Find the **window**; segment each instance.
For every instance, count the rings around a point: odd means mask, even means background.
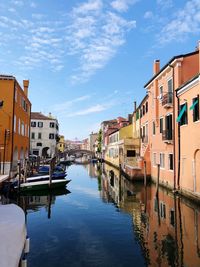
[[[24,98],[22,96],[21,98],[21,105],[23,109],[27,112],[28,108],[28,106]]]
[[[164,219],[166,218],[166,207],[165,203],[161,202],[160,205],[160,217]]]
[[[54,139],[54,134],[50,133],[49,135],[49,139]]]
[[[154,136],[156,131],[155,122],[153,122],[153,123],[153,134]]]
[[[156,166],[157,163],[156,158],[156,153],[153,153],[153,166]]]
[[[17,102],[17,88],[15,88],[15,102]]]
[[[127,150],[127,157],[135,157],[136,155],[136,151],[134,150]]]
[[[42,133],[38,133],[38,139],[42,139]]]
[[[174,210],[170,210],[170,223],[174,228],[175,224],[175,211]]]
[[[137,110],[136,113],[136,120],[140,119],[139,118],[139,110]]]
[[[54,128],[55,126],[54,122],[50,122],[50,128]]]
[[[18,134],[21,134],[21,122],[19,118],[18,125]]]
[[[145,106],[144,104],[142,110],[143,108],[143,115],[145,115]]]
[[[142,118],[143,114],[142,107],[140,110],[140,118]]]
[[[42,143],[37,143],[37,146],[42,146]]]
[[[160,99],[164,98],[163,97],[163,86],[160,86]]]
[[[31,134],[31,139],[35,139],[35,133],[33,131]]]
[[[29,126],[27,124],[27,135],[29,138]]]
[[[160,133],[163,133],[163,118],[160,118]]]
[[[160,166],[161,168],[165,168],[165,154],[164,153],[160,153]]]
[[[38,122],[38,127],[41,128],[43,127],[43,122]]]
[[[168,81],[168,93],[172,93],[173,91],[173,86],[172,79],[171,79],[169,80]]]
[[[25,133],[25,127],[23,122],[21,122],[21,133],[24,137]]]
[[[199,94],[197,97],[193,98],[193,122],[200,120],[199,119]]]
[[[180,108],[180,115],[178,116],[181,116],[180,121],[180,125],[184,125],[188,123],[187,112],[187,103],[185,103],[181,105]]]
[[[173,170],[173,154],[169,154],[169,170]]]
[[[14,132],[16,132],[16,115],[14,115]]]
[[[146,114],[148,111],[148,102],[146,102]]]
[[[31,127],[36,127],[36,122],[35,121],[31,121]]]

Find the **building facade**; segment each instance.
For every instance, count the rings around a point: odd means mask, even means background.
[[[31,104],[28,98],[28,91],[29,81],[24,79],[23,84],[23,90],[17,81],[15,77],[12,76],[0,75],[0,103],[1,101],[0,110],[0,169],[0,173],[5,174],[10,174],[10,176],[13,176],[17,169],[17,164],[18,160],[22,160],[29,155],[29,150],[30,142],[29,136],[30,126],[30,122]]]
[[[31,154],[46,158],[47,157],[51,157],[57,154],[57,144],[59,140],[59,125],[57,119],[53,118],[50,113],[48,117],[39,112],[32,112],[31,115],[31,137],[30,135],[31,141]]]

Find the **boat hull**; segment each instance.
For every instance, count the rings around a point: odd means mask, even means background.
[[[52,182],[53,183],[49,184],[49,181],[33,182],[29,183],[25,183],[21,184],[20,188],[20,192],[34,191],[45,190],[53,190],[59,188],[64,188],[69,182],[69,180],[61,179],[63,180],[52,180]]]

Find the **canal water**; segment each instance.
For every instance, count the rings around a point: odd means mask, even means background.
[[[176,196],[161,188],[157,197],[154,184],[145,188],[141,183],[134,183],[119,175],[118,171],[107,165],[73,165],[68,168],[68,179],[72,179],[66,190],[58,191],[50,195],[42,195],[22,197],[16,201],[26,212],[28,233],[31,241],[31,248],[28,258],[28,267],[51,267],[86,266],[90,267],[101,266],[106,267],[119,266],[190,266],[195,267],[200,266],[200,208],[187,200]]]

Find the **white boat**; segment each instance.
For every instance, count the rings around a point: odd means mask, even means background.
[[[3,267],[18,267],[19,263],[24,247],[26,238],[26,234],[25,215],[22,209],[16,205],[12,204],[8,204],[10,205],[0,205],[0,266]]]

